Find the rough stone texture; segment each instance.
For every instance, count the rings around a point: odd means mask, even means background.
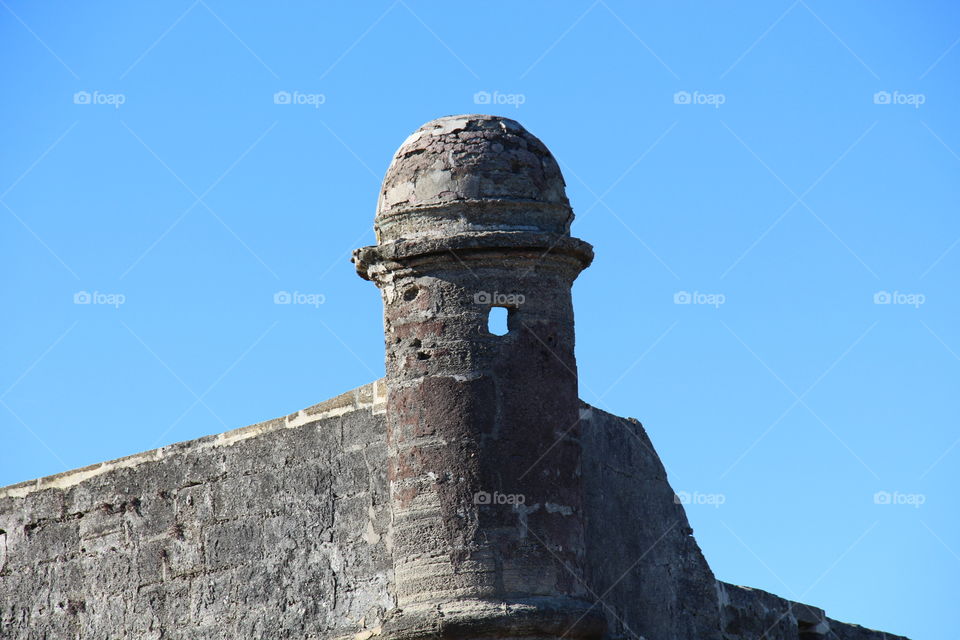
[[[363,620],[375,620],[393,606],[385,497],[385,449],[383,443],[383,385],[374,405],[373,384],[285,418],[2,489],[0,499],[0,638],[34,639],[177,638],[326,638],[363,629]]]
[[[378,204],[376,227],[379,244],[401,237],[414,238],[422,234],[450,236],[470,230],[533,230],[556,234],[568,234],[572,216],[559,166],[544,144],[513,120],[485,115],[466,115],[441,118],[424,125],[401,145],[384,179]],[[509,201],[510,207],[499,206]]]
[[[591,608],[584,587],[585,555],[580,437],[571,285],[593,256],[589,244],[569,238],[570,209],[558,165],[544,145],[515,121],[489,116],[446,117],[425,125],[402,145],[386,175],[376,215],[378,246],[362,249],[355,257],[360,275],[375,282],[383,294],[386,349],[388,474],[393,531],[393,556],[399,613],[391,622],[390,635],[416,637],[432,633],[441,624],[436,604],[446,605],[442,623],[471,625],[484,618],[483,635],[515,635],[519,624],[527,634],[599,638],[606,620]],[[509,332],[503,336],[489,333],[486,320],[493,306],[507,307]],[[568,249],[565,253],[550,251],[562,241]]]
[[[633,419],[621,418],[583,404],[583,480],[587,510],[588,571],[595,598],[601,597],[612,635],[651,640],[721,639],[718,601],[714,577],[693,537],[687,518],[667,480],[665,470],[640,423]]]
[[[292,415],[253,426],[46,478],[0,489],[0,637],[20,640],[132,638],[351,638],[355,640],[383,637],[383,619],[396,604],[390,552],[383,380]],[[739,640],[898,640],[902,638],[827,619],[829,634],[802,635],[800,606],[765,592],[716,582],[692,537],[681,505],[676,504],[662,467],[641,425],[582,404],[584,508],[587,567],[584,589],[607,619],[609,637],[654,640],[708,639]]]
[[[773,638],[781,640],[907,640],[903,637],[867,629],[857,625],[842,623],[826,617],[823,610],[809,605],[789,601],[764,591],[729,584],[717,581],[717,592],[721,607],[721,615],[725,640],[737,640],[751,638]]]
[[[0,638],[32,639],[175,638],[308,638],[370,640],[616,639],[645,640],[876,640],[896,637],[831,620],[820,609],[714,579],[641,423],[600,411],[578,401],[571,283],[594,257],[590,245],[569,235],[573,217],[557,164],[544,145],[515,121],[491,116],[446,117],[425,125],[402,145],[383,183],[376,222],[378,245],[355,251],[356,270],[379,287],[383,298],[387,378],[283,418],[0,490]],[[499,337],[487,331],[486,316],[494,306],[508,307],[508,334]]]

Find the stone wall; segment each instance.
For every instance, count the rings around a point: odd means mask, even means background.
[[[907,640],[904,638],[829,619],[822,609],[789,601],[764,591],[732,585],[716,580],[695,540],[682,506],[678,504],[663,466],[640,422],[610,414],[583,403],[581,407],[584,422],[583,435],[586,532],[590,589],[602,600],[611,635],[636,640],[716,640]]]
[[[389,583],[392,570],[386,548],[383,385],[368,385],[288,417],[7,488],[0,492],[0,637],[12,639],[203,638],[324,638],[357,631],[392,606]]]
[[[761,590],[717,582],[717,591],[721,606],[722,622],[726,640],[745,640],[751,638],[772,638],[778,640],[908,640],[903,637],[872,630],[853,624],[844,623],[828,618],[823,610],[809,605],[793,602]]]
[[[666,473],[641,424],[637,420],[621,418],[582,403],[584,467],[583,472],[585,510],[587,523],[588,570],[595,597],[602,597],[611,634],[633,639],[641,637],[651,640],[711,640],[720,637],[720,622],[715,580],[694,539],[682,505],[678,504],[666,477]]]
[[[384,384],[378,381],[287,417],[113,461],[0,489],[0,639],[138,639],[343,638],[377,640],[385,614],[395,606],[387,501]],[[892,636],[827,619],[822,611],[763,592],[716,581],[698,548],[681,505],[676,504],[663,468],[641,424],[581,404],[587,591],[607,618],[610,637],[637,640],[898,640]]]

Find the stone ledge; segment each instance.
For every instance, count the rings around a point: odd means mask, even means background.
[[[827,640],[909,640],[904,637],[873,630],[853,624],[841,622],[827,617],[822,609],[782,598],[774,594],[758,589],[716,581],[724,628],[730,638],[750,637],[754,635],[781,637],[821,638]]]
[[[374,415],[384,413],[386,404],[386,388],[383,378],[288,415],[221,433],[190,440],[52,475],[22,482],[0,488],[0,498],[22,498],[32,493],[49,489],[65,489],[94,477],[120,469],[138,466],[143,463],[161,460],[172,455],[230,445],[246,439],[260,436],[280,429],[301,427],[317,421],[361,410],[368,410]]]
[[[527,638],[600,640],[606,629],[606,620],[596,607],[589,603],[567,598],[545,597],[533,597],[510,601],[474,599],[464,599],[446,603],[424,604],[393,611],[383,623],[379,633],[389,640],[452,640],[469,638],[479,640],[495,638]]]

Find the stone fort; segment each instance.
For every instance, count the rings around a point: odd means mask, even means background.
[[[704,558],[650,440],[639,421],[606,413],[578,400],[571,285],[593,258],[592,245],[571,235],[572,211],[558,164],[543,143],[512,119],[466,114],[428,122],[402,143],[382,183],[375,221],[377,244],[353,252],[358,274],[378,286],[384,306],[386,377],[282,418],[0,489],[0,637],[7,639],[206,639],[483,640],[502,639],[639,640],[875,640],[900,638],[831,619],[819,608],[717,580]],[[506,331],[489,331],[490,312],[506,314]]]

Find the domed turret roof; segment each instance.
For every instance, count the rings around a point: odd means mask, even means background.
[[[537,230],[552,233],[568,233],[572,214],[565,192],[565,184],[558,164],[544,144],[516,121],[503,117],[473,114],[442,117],[427,123],[407,138],[396,153],[383,181],[377,208],[377,227],[382,241],[418,235],[435,220],[442,225],[457,217],[464,227],[476,230],[509,229]]]
[[[379,196],[375,224],[378,245],[356,249],[353,258],[359,274],[367,279],[421,259],[463,260],[467,252],[496,252],[539,256],[535,262],[565,262],[578,272],[590,264],[593,254],[590,244],[569,236],[573,213],[565,193],[565,185],[559,166],[545,145],[516,121],[498,116],[473,114],[441,117],[420,127],[400,147],[386,173]]]

